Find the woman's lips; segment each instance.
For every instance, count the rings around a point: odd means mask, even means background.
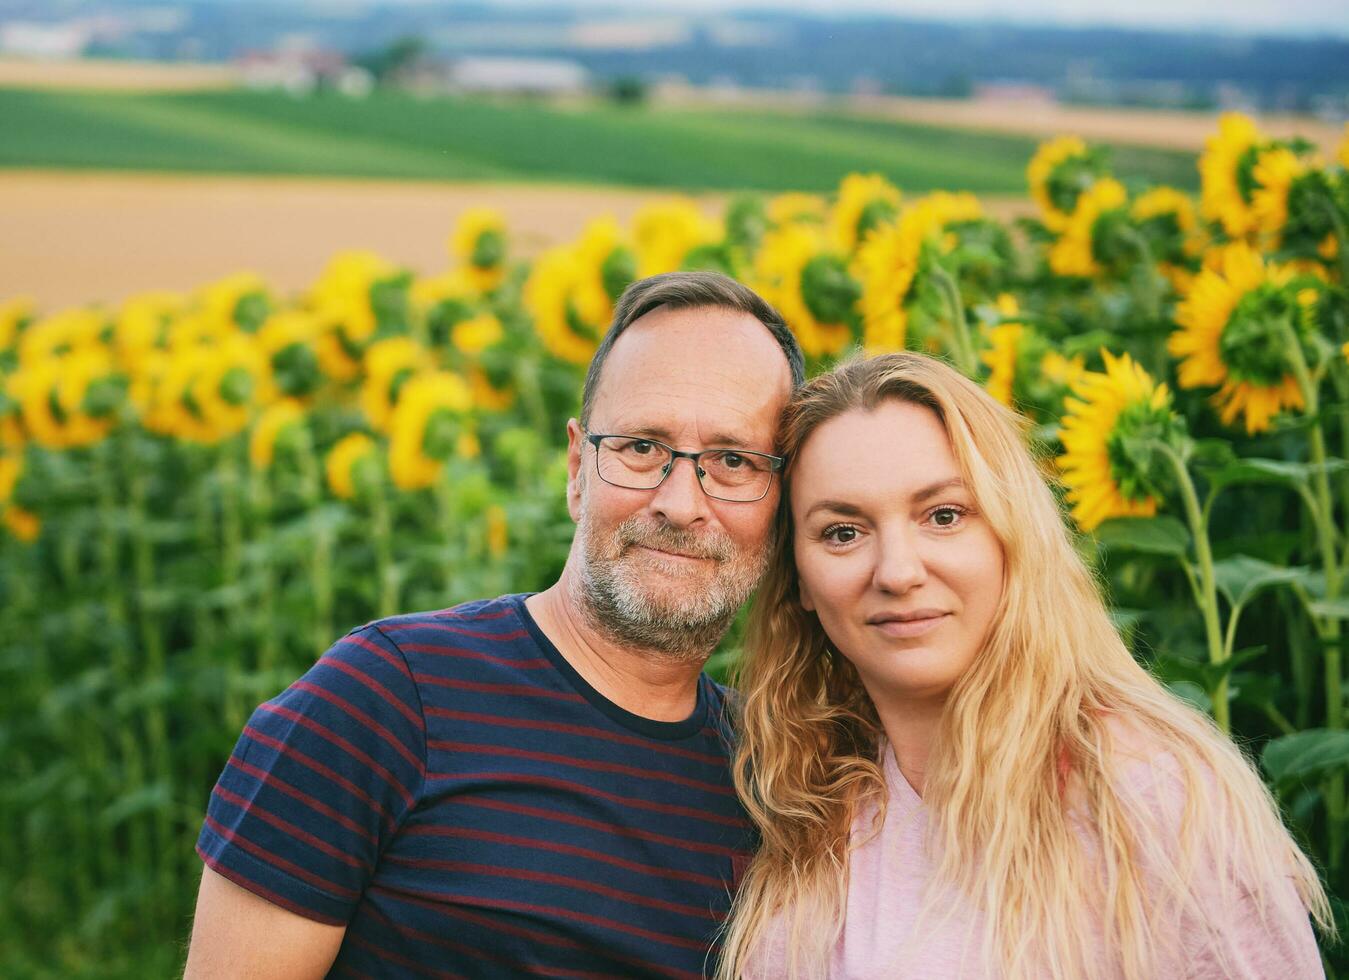
[[[935,628],[950,614],[946,613],[935,613],[929,616],[902,620],[898,619],[888,619],[870,624],[886,635],[897,638],[910,638],[923,635]]]

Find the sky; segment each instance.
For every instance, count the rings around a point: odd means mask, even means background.
[[[725,12],[735,10],[788,10],[832,13],[853,12],[948,20],[994,20],[1067,26],[1113,26],[1173,29],[1199,29],[1207,32],[1296,34],[1300,36],[1329,35],[1349,38],[1349,0],[1225,0],[1221,4],[1213,0],[1130,0],[1124,3],[1104,4],[1097,0],[886,0],[668,0],[573,0],[572,5],[636,12],[649,11]],[[503,6],[552,6],[552,0],[504,0]]]

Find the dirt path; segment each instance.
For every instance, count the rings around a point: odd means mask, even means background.
[[[589,220],[608,213],[625,225],[643,204],[673,196],[669,192],[555,185],[443,184],[291,178],[209,177],[0,170],[0,299],[18,294],[33,296],[42,309],[88,302],[114,303],[131,294],[148,289],[185,290],[232,272],[250,268],[284,291],[298,290],[314,280],[332,254],[346,248],[370,249],[426,275],[448,266],[447,240],[457,216],[470,206],[490,206],[503,212],[511,232],[513,254],[527,257],[578,234]],[[996,200],[988,204],[999,217],[1026,212],[1024,201]],[[711,215],[725,206],[724,194],[695,197]]]

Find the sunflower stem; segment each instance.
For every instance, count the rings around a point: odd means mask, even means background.
[[[1320,195],[1325,209],[1331,221],[1337,245],[1337,258],[1339,266],[1341,284],[1349,285],[1349,229],[1336,203],[1328,192]]]
[[[1319,415],[1319,392],[1306,361],[1300,341],[1290,323],[1286,320],[1280,325],[1286,342],[1288,359],[1302,393],[1311,426],[1308,434],[1316,508],[1313,513],[1318,546],[1324,567],[1326,599],[1332,600],[1340,596],[1340,568],[1336,551],[1333,503],[1331,499],[1324,434]],[[1324,649],[1324,678],[1326,702],[1326,727],[1333,730],[1344,730],[1344,697],[1340,622],[1332,617],[1316,617],[1316,628]],[[1345,783],[1343,775],[1336,775],[1328,779],[1323,791],[1330,824],[1330,870],[1337,873],[1342,863],[1345,843]]]
[[[377,618],[383,618],[397,614],[399,584],[392,556],[392,523],[386,483],[382,474],[371,490],[372,531],[377,570]]]
[[[1168,444],[1159,441],[1156,445],[1171,463],[1176,475],[1191,533],[1193,537],[1200,570],[1201,612],[1203,616],[1210,663],[1220,667],[1227,662],[1225,641],[1220,623],[1213,558],[1207,528],[1194,484],[1185,462],[1177,451]],[[1225,672],[1209,692],[1212,701],[1215,721],[1224,733],[1230,732],[1230,707],[1228,701],[1228,680]]]
[[[970,379],[977,377],[978,365],[963,302],[957,283],[947,270],[938,263],[934,262],[929,266],[933,281],[941,293],[951,319],[953,339],[952,352],[956,360],[958,368]]]

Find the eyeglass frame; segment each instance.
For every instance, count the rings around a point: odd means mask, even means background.
[[[607,484],[623,489],[646,491],[658,489],[673,471],[675,463],[681,458],[689,459],[694,467],[696,479],[701,490],[709,498],[731,503],[751,503],[760,501],[766,497],[773,484],[772,475],[785,469],[786,457],[757,451],[728,447],[712,447],[695,452],[681,451],[656,439],[624,433],[608,433],[602,434],[583,432],[585,438],[596,450],[596,472],[600,479]],[[620,438],[649,443],[660,447],[670,453],[670,458],[659,481],[651,487],[628,487],[613,483],[605,478],[599,467],[600,442],[607,438]],[[734,499],[722,497],[708,491],[703,483],[705,472],[699,464],[701,456],[711,453],[730,453],[753,456],[769,460],[769,479],[763,491],[758,497],[746,499]]]

